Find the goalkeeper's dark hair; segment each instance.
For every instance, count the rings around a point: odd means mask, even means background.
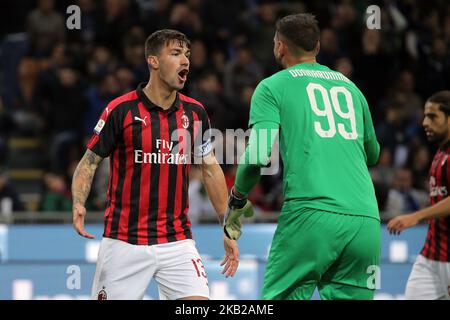
[[[446,116],[450,116],[450,91],[448,90],[442,90],[432,95],[432,96],[428,98],[427,102],[434,103],[438,105],[440,111],[444,112]]]
[[[190,49],[190,41],[186,35],[176,30],[168,29],[163,29],[157,31],[153,33],[146,39],[145,44],[145,56],[146,58],[151,55],[158,55],[163,47],[163,46],[167,46],[170,42],[174,41],[178,41],[181,45],[185,45]]]
[[[298,55],[303,51],[309,52],[314,50],[320,38],[320,29],[317,21],[314,15],[306,13],[301,13],[299,14],[294,14],[286,16],[278,20],[276,24],[276,31],[288,44],[291,53]]]

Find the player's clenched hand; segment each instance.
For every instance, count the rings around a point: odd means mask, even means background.
[[[223,274],[227,277],[231,276],[232,277],[234,276],[237,270],[239,263],[239,250],[237,244],[238,243],[234,240],[229,239],[228,237],[224,235],[224,242],[225,256],[220,265],[224,267],[222,273]]]
[[[74,204],[73,209],[73,225],[78,234],[82,236],[93,240],[94,236],[88,233],[84,230],[84,220],[86,213],[86,208],[83,206],[79,204]]]
[[[390,234],[399,235],[402,231],[406,229],[414,226],[418,224],[419,220],[415,214],[407,214],[405,215],[401,215],[394,218],[388,223],[387,228]]]

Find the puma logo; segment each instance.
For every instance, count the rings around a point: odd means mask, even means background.
[[[135,115],[134,120],[137,120],[143,122],[145,125],[146,127],[146,120],[147,116],[143,117],[145,118],[143,119],[140,118],[136,116]]]

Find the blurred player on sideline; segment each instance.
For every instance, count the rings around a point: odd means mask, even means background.
[[[252,97],[249,124],[252,130],[248,146],[239,164],[235,184],[229,199],[235,209],[245,205],[246,196],[260,177],[260,168],[268,163],[272,144],[276,137],[269,130],[279,130],[281,156],[284,164],[284,203],[272,244],[265,273],[262,294],[262,299],[310,299],[317,286],[322,299],[373,299],[376,283],[370,281],[370,270],[378,270],[380,251],[380,219],[373,185],[367,167],[376,163],[379,155],[379,148],[367,102],[360,90],[346,77],[315,61],[320,48],[320,31],[315,17],[309,14],[288,15],[277,22],[274,40],[274,56],[284,69],[259,83]],[[248,161],[256,156],[249,150],[258,150],[255,144],[262,150],[268,150],[267,154],[258,154],[257,165]],[[260,145],[268,140],[268,149]]]
[[[147,38],[145,45],[145,56],[150,69],[150,82],[140,84],[137,89],[111,101],[103,112],[88,145],[87,150],[74,173],[72,186],[73,200],[73,226],[82,237],[94,238],[84,230],[85,206],[95,171],[104,157],[111,157],[108,203],[105,214],[103,233],[92,291],[92,299],[142,299],[152,277],[157,283],[161,299],[209,299],[209,292],[206,273],[192,237],[188,215],[188,185],[191,149],[194,157],[201,158],[201,167],[207,192],[222,224],[227,205],[227,189],[223,173],[213,153],[209,134],[210,126],[207,114],[201,103],[177,92],[185,86],[189,69],[190,41],[180,32],[166,29],[155,32]],[[226,276],[234,276],[238,265],[239,254],[236,242],[224,236],[225,257],[222,263]]]
[[[404,230],[414,226],[423,221],[428,221],[429,226],[424,246],[414,264],[406,286],[405,298],[409,300],[450,300],[450,198],[448,197],[450,184],[450,166],[448,158],[450,154],[450,91],[440,91],[431,96],[426,102],[425,107],[423,124],[428,140],[440,146],[435,155],[429,171],[430,207],[408,214],[397,216],[389,222],[387,228],[391,234],[399,234]]]

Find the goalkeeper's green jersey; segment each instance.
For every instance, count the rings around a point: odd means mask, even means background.
[[[356,85],[343,75],[317,63],[301,63],[283,70],[260,82],[252,97],[249,123],[250,127],[259,122],[269,121],[278,123],[280,127],[280,151],[284,166],[283,179],[285,201],[298,201],[299,206],[340,213],[373,217],[379,220],[379,214],[373,184],[367,167],[368,163],[377,161],[379,149],[367,101]],[[374,159],[368,161],[368,149],[377,151]]]

